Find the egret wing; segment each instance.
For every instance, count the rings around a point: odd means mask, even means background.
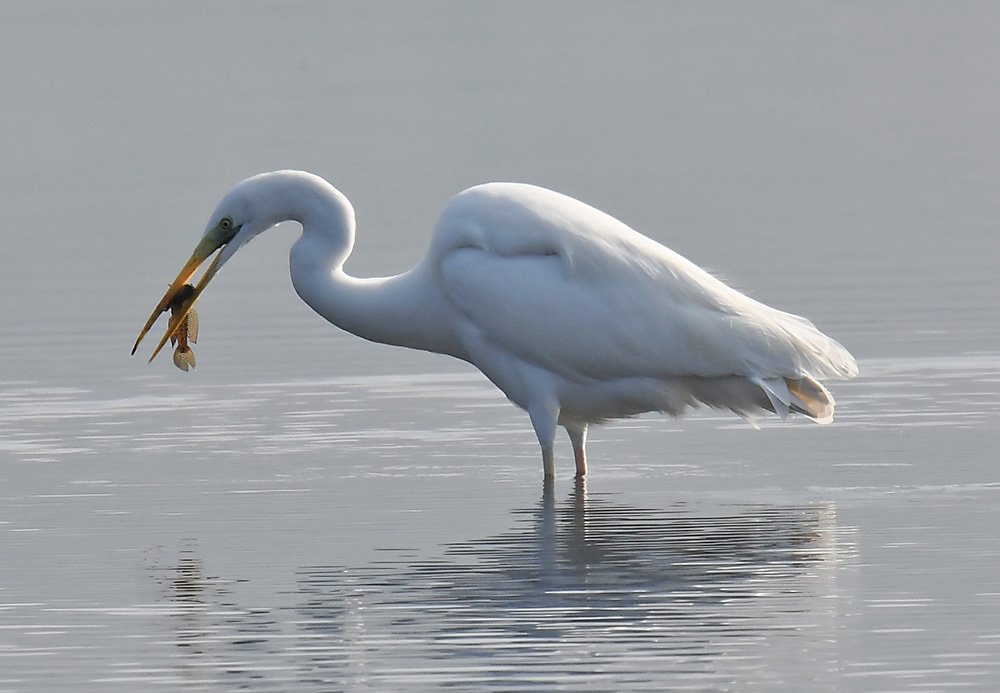
[[[453,201],[442,216],[435,236],[440,276],[449,299],[484,339],[528,362],[573,379],[689,375],[711,377],[727,375],[849,377],[857,370],[849,354],[805,319],[767,307],[735,291],[679,255],[594,208],[551,191],[517,184],[493,184],[468,190]]]
[[[556,256],[499,257],[480,250],[464,249],[452,253],[441,266],[450,299],[484,339],[527,362],[572,379],[605,379],[635,376],[667,377],[679,375],[715,376],[777,370],[777,365],[761,367],[753,329],[740,331],[740,318],[697,303],[677,300],[657,290],[657,282],[642,276],[602,283],[569,274]],[[772,354],[764,353],[765,360],[775,361]]]

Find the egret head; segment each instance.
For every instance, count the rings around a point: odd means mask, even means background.
[[[320,177],[301,171],[286,170],[259,174],[242,181],[223,197],[210,218],[203,236],[190,258],[167,290],[141,331],[132,350],[133,355],[139,344],[161,313],[171,309],[171,319],[166,333],[153,354],[151,361],[179,327],[212,278],[239,248],[264,231],[283,221],[294,220],[304,224],[310,218],[322,220],[340,233],[346,256],[353,242],[354,215],[352,206],[343,195]],[[180,292],[196,272],[216,252],[218,253],[192,291]]]
[[[182,299],[181,309],[173,311],[167,331],[150,358],[151,362],[176,330],[214,276],[241,246],[276,222],[272,220],[261,218],[254,202],[255,176],[240,183],[223,198],[210,218],[203,236],[189,259],[165,293],[142,329],[132,350],[133,355],[140,343],[161,313],[167,311],[175,301]],[[183,288],[199,268],[218,250],[217,255],[192,291],[181,295]]]

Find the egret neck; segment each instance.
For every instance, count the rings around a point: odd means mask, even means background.
[[[353,247],[354,237],[354,213],[333,215],[328,210],[321,216],[309,213],[291,216],[302,224],[303,233],[290,252],[291,280],[297,293],[305,303],[338,327],[370,341],[425,350],[464,358],[464,353],[453,334],[452,326],[437,295],[429,295],[424,288],[430,280],[424,261],[405,273],[389,277],[355,278],[346,273],[343,266]]]

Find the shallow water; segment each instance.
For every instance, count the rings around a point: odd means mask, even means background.
[[[993,690],[1000,679],[1000,478],[995,460],[1000,437],[1000,297],[995,65],[1000,64],[1000,12],[992,3],[810,6],[760,3],[751,11],[699,4],[415,3],[174,4],[169,12],[130,3],[11,3],[0,5],[0,51],[13,69],[1,76],[0,200],[5,213],[0,278],[0,691],[265,690]],[[839,406],[832,426],[762,419],[758,429],[720,412],[698,412],[679,423],[650,415],[597,428],[590,439],[592,470],[585,488],[573,483],[567,441],[557,442],[560,477],[546,489],[528,420],[473,370],[443,358],[372,345],[340,333],[310,313],[289,288],[284,260],[294,229],[274,231],[240,253],[198,305],[203,320],[194,373],[126,355],[140,325],[193,246],[218,195],[246,174],[291,165],[330,177],[356,203],[360,226],[354,273],[399,272],[422,255],[436,214],[451,194],[483,179],[517,179],[548,185],[594,203],[777,307],[805,314],[858,355],[863,376],[831,386]]]
[[[104,690],[201,685],[209,689],[411,689],[449,686],[533,690],[556,684],[574,689],[717,688],[883,689],[991,686],[1000,660],[997,515],[1000,490],[992,465],[998,427],[1000,356],[866,362],[867,379],[842,385],[842,419],[830,427],[764,422],[761,430],[705,413],[677,425],[651,416],[603,428],[595,436],[594,469],[586,489],[567,478],[544,490],[524,418],[476,375],[444,374],[185,387],[183,399],[161,378],[136,379],[132,398],[109,400],[82,389],[11,387],[5,393],[4,538],[3,592],[5,685],[10,688],[67,685]]]

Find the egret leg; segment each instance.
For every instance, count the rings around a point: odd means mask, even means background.
[[[546,447],[548,448],[542,447],[543,472],[545,481],[551,481],[555,476],[555,467],[553,446]]]
[[[555,478],[554,441],[557,427],[558,409],[550,406],[538,405],[529,408],[528,413],[542,450],[543,472],[545,480]]]
[[[582,448],[574,448],[574,452],[576,471],[576,478],[584,478],[587,473],[587,466],[585,450]]]
[[[580,427],[566,427],[568,433],[571,440],[574,454],[576,469],[576,478],[581,479],[587,475],[586,449],[587,425]]]

